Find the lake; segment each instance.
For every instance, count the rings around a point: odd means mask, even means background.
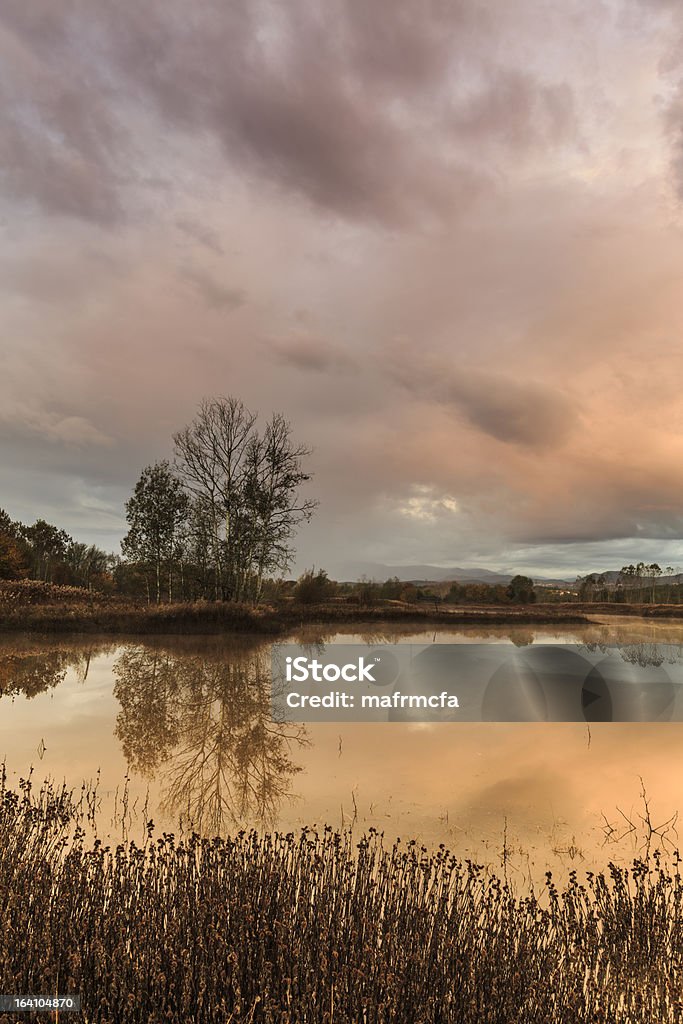
[[[158,830],[227,833],[243,828],[293,830],[312,824],[384,831],[387,840],[416,838],[428,846],[444,843],[459,854],[497,865],[515,877],[535,876],[548,865],[559,871],[630,859],[644,839],[643,784],[653,824],[673,844],[683,768],[683,723],[483,723],[427,722],[276,724],[270,715],[270,643],[256,637],[82,638],[16,636],[0,639],[0,757],[6,761],[8,785],[13,787],[32,770],[36,784],[47,777],[79,790],[86,781],[102,839],[141,838],[150,819]],[[683,625],[617,617],[594,624],[568,627],[492,627],[425,632],[373,625],[338,634],[310,627],[287,638],[295,643],[423,643],[512,642],[517,646],[544,643],[674,644],[683,652]]]

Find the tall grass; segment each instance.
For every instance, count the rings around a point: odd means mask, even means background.
[[[552,607],[532,606],[533,610],[512,608],[504,611],[487,608],[458,609],[434,611],[428,607],[408,605],[402,607],[383,605],[371,608],[361,608],[338,605],[298,606],[253,606],[230,603],[197,602],[192,604],[168,604],[157,606],[136,606],[123,603],[100,607],[76,603],[8,607],[0,605],[0,632],[28,632],[46,634],[174,635],[184,634],[215,635],[226,633],[247,633],[276,636],[308,624],[345,626],[360,623],[393,624],[421,624],[446,628],[460,625],[589,623],[589,619],[573,610],[558,611]]]
[[[360,622],[445,624],[464,623],[587,622],[586,617],[569,606],[525,606],[502,609],[498,607],[446,608],[436,609],[430,605],[382,601],[370,607],[333,602],[305,606],[289,599],[257,605],[217,601],[174,602],[156,605],[133,601],[122,596],[90,592],[81,588],[49,584],[34,580],[0,581],[0,631],[29,631],[33,633],[186,634],[209,635],[231,632],[277,635],[308,623],[341,625]]]
[[[0,990],[6,993],[81,993],[85,1022],[249,1022],[459,1024],[571,1024],[681,1021],[682,907],[683,883],[677,854],[669,868],[657,857],[580,879],[574,873],[560,892],[549,876],[543,893],[516,895],[507,884],[470,861],[461,862],[443,847],[432,853],[412,842],[387,846],[374,830],[360,840],[328,828],[284,835],[243,832],[226,839],[154,837],[151,822],[146,841],[109,848],[87,839],[70,793],[45,786],[36,797],[26,782],[18,794],[7,789],[3,778],[0,803]]]

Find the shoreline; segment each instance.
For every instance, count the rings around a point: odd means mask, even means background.
[[[508,608],[487,605],[463,606],[441,609],[388,605],[357,607],[330,605],[251,606],[203,602],[195,604],[174,604],[144,607],[107,603],[84,606],[37,604],[14,608],[8,613],[0,612],[0,634],[23,632],[39,634],[55,634],[218,635],[229,633],[277,636],[305,626],[342,626],[362,623],[419,625],[445,627],[476,625],[526,625],[589,624],[595,620],[591,616],[613,613],[614,609],[601,606],[542,604],[513,606]],[[646,612],[634,606],[621,606],[617,614],[650,617],[683,618],[683,606],[678,606],[670,612],[653,605]]]
[[[683,605],[659,604],[564,602],[538,602],[527,604],[438,604],[431,602],[410,603],[394,600],[378,600],[366,603],[334,601],[307,604],[288,600],[255,604],[204,601],[145,604],[117,596],[29,581],[0,584],[0,633],[134,635],[206,635],[241,634],[261,636],[279,636],[306,626],[336,627],[340,629],[357,624],[397,625],[448,628],[467,626],[507,626],[580,625],[593,624],[606,616],[616,618],[632,617],[647,620],[683,621]]]

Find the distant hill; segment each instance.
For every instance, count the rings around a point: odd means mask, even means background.
[[[592,574],[585,574],[588,575],[594,575],[602,582],[609,585],[615,585],[620,576],[620,570],[610,570]]]
[[[440,582],[445,581],[472,582],[496,584],[509,582],[512,576],[480,568],[443,567],[420,564],[413,564],[400,566],[377,563],[356,562],[332,568],[330,575],[338,580],[355,581],[364,576],[369,579],[382,582],[395,576],[403,582]]]
[[[424,564],[412,564],[400,566],[381,563],[359,562],[353,562],[330,566],[329,573],[330,577],[339,581],[354,582],[363,577],[380,582],[396,577],[402,582],[423,583],[440,583],[445,582],[497,584],[507,585],[515,574],[492,570],[481,567],[447,567]],[[533,576],[534,582],[540,586],[567,588],[575,586],[577,575],[583,578],[591,573],[582,573],[562,578]],[[614,586],[619,578],[621,570],[609,570],[594,573],[597,579],[610,586]],[[683,584],[683,572],[672,576],[663,576],[657,579],[656,585]],[[643,583],[649,583],[649,577],[643,576]]]
[[[372,580],[383,582],[396,576],[400,581],[417,583],[434,582],[483,583],[491,585],[501,584],[505,585],[511,581],[514,575],[479,567],[447,567],[419,564],[399,566],[379,563],[369,563],[359,562],[331,568],[329,576],[341,581],[355,581],[364,576]],[[552,583],[565,585],[567,581],[545,580],[538,581],[548,584]]]

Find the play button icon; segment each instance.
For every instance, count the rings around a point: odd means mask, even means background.
[[[581,703],[583,715],[587,722],[611,722],[613,718],[613,708],[610,693],[606,683],[599,669],[595,666],[585,679],[581,692]]]

